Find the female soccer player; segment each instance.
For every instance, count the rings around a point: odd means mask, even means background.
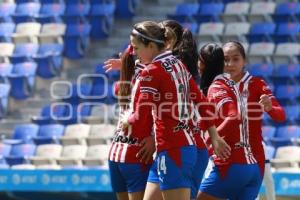
[[[139,126],[143,127],[150,119],[154,114],[155,137],[157,153],[155,161],[150,170],[146,191],[152,189],[149,184],[153,180],[159,180],[159,185],[164,199],[181,200],[186,200],[190,199],[190,192],[192,171],[196,161],[196,149],[194,139],[191,131],[188,125],[191,113],[191,103],[195,102],[200,113],[203,118],[202,122],[209,131],[216,155],[223,159],[227,158],[230,153],[230,149],[224,141],[217,133],[214,126],[214,116],[211,115],[211,108],[207,105],[205,97],[201,94],[186,68],[170,51],[165,51],[165,43],[171,36],[171,32],[168,28],[162,27],[154,22],[146,21],[135,25],[130,38],[134,51],[142,63],[149,63],[146,68],[142,71],[139,79],[139,88],[140,92],[136,108],[132,114],[123,123],[123,128],[134,126]]]
[[[155,150],[154,139],[151,134],[152,130],[153,121],[149,120],[149,123],[144,125],[143,127],[137,126],[133,126],[125,130],[122,129],[122,116],[127,110],[132,110],[136,102],[135,100],[138,95],[137,86],[137,80],[144,65],[137,63],[135,64],[133,57],[133,51],[132,46],[129,46],[127,50],[123,53],[121,62],[122,64],[120,81],[116,88],[116,92],[119,98],[120,109],[119,120],[116,133],[112,143],[109,155],[109,166],[113,191],[116,192],[118,200],[142,200],[148,176],[150,166],[152,162],[152,156]]]
[[[232,151],[229,159],[223,160],[213,157],[215,166],[208,177],[202,182],[197,199],[213,200],[214,199],[232,199],[251,200],[255,199],[259,191],[261,184],[263,175],[265,158],[262,143],[261,129],[262,117],[263,112],[267,112],[274,120],[280,122],[285,120],[285,115],[284,111],[275,98],[266,83],[260,78],[252,76],[244,70],[246,59],[244,48],[239,42],[228,42],[223,47],[224,55],[221,48],[215,44],[208,44],[201,49],[199,59],[201,64],[200,68],[203,72],[201,78],[203,78],[202,85],[209,87],[207,94],[208,100],[216,104],[218,114],[218,118],[216,121],[217,129],[220,134],[230,146]],[[221,61],[219,66],[210,67],[208,63],[214,60],[225,61],[225,68]],[[223,67],[226,74],[221,74]]]

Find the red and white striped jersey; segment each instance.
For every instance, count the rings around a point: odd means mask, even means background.
[[[136,125],[129,126],[126,130],[122,130],[122,123],[121,116],[126,112],[132,112],[136,109],[137,98],[139,95],[139,81],[138,79],[141,71],[145,66],[140,64],[136,64],[135,69],[136,67],[135,74],[132,80],[132,86],[130,104],[128,110],[124,110],[122,107],[120,108],[119,119],[116,132],[113,140],[109,154],[109,160],[116,162],[129,163],[140,163],[139,159],[136,158],[136,155],[141,148],[140,143],[144,138],[150,136],[152,131],[153,124],[153,120],[149,119],[149,120],[143,127]],[[119,90],[117,85],[116,92]]]
[[[205,105],[201,104],[198,108],[201,116],[208,116],[211,111],[207,104],[207,99],[200,91],[190,74],[180,60],[173,56],[171,52],[165,52],[165,53],[158,55],[142,72],[139,79],[140,81],[140,95],[138,101],[138,108],[129,118],[129,123],[133,125],[136,124],[142,127],[146,125],[152,116],[151,114],[153,111],[155,136],[157,151],[160,152],[166,150],[170,152],[175,149],[179,149],[179,147],[191,145],[195,144],[193,134],[189,126],[189,122],[191,118],[191,104],[192,100],[196,104],[205,102]],[[179,152],[176,150],[171,152],[173,159],[180,158]],[[214,121],[210,118],[204,122],[208,127],[214,125]]]
[[[216,122],[219,134],[224,137],[225,141],[231,146],[231,157],[225,161],[214,157],[215,164],[220,168],[222,175],[225,175],[228,168],[231,163],[259,163],[263,173],[264,161],[265,161],[264,150],[262,144],[262,123],[263,107],[259,104],[260,98],[264,93],[271,98],[272,104],[272,110],[268,113],[274,120],[279,121],[285,120],[285,113],[282,107],[281,107],[264,80],[260,78],[251,76],[247,71],[240,81],[236,83],[228,78],[226,74],[216,77],[208,92],[208,100],[215,103],[218,115]]]

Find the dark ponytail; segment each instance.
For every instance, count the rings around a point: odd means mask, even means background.
[[[211,84],[216,76],[223,73],[224,69],[224,53],[221,46],[218,45],[214,43],[208,43],[201,48],[199,55],[199,59],[205,66],[205,67],[202,73],[200,83],[200,87],[203,92],[206,97],[207,95],[208,89]]]
[[[134,74],[135,68],[135,63],[134,58],[132,52],[132,46],[130,45],[125,51],[122,55],[121,60],[122,65],[121,66],[120,77],[119,94],[118,92],[119,102],[121,107],[127,108],[130,101],[131,87],[131,81]]]

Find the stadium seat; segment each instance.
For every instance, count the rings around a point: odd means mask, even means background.
[[[86,166],[95,166],[104,165],[108,165],[108,159],[110,147],[110,145],[102,144],[98,144],[100,145],[96,145],[90,146],[88,147],[86,157],[82,159],[83,164]]]
[[[202,3],[197,14],[193,16],[195,20],[199,23],[210,22],[219,22],[221,21],[220,17],[224,10],[224,4],[221,2],[217,2],[219,3]]]
[[[41,8],[41,4],[38,2],[29,2],[25,3],[21,3],[17,4],[17,6],[14,14],[12,15],[15,23],[22,23],[26,22],[35,21],[34,17],[39,14],[40,8]]]
[[[60,138],[62,144],[65,145],[71,145],[75,144],[86,145],[86,138],[88,137],[90,130],[90,125],[84,124],[76,124],[72,125],[68,125],[65,130],[65,134],[61,137]]]
[[[116,17],[128,19],[133,17],[135,15],[137,7],[139,3],[139,0],[129,0],[125,1],[121,0],[116,0],[116,9],[115,11]],[[107,3],[113,3],[113,1],[109,2]],[[103,1],[102,3],[104,3]]]
[[[13,145],[11,150],[10,155],[5,157],[7,164],[11,165],[24,164],[27,162],[28,162],[28,157],[33,156],[35,153],[36,146],[33,144],[15,144],[17,145]]]
[[[273,126],[268,125],[264,125],[263,127],[262,125],[262,134],[263,138],[266,143],[266,144],[271,145],[270,140],[272,138],[275,136],[276,128]]]
[[[59,124],[51,124],[47,125],[41,125],[38,132],[37,136],[33,137],[33,140],[36,145],[55,143],[57,143],[56,144],[60,142],[59,139],[64,133],[64,126]]]
[[[84,24],[72,24],[67,26],[66,34],[65,34],[64,38],[65,44],[64,55],[69,58],[74,59],[78,59],[83,57],[87,48],[89,41],[89,37],[91,29],[91,25],[86,23]]]
[[[277,22],[287,22],[291,21],[295,22],[299,21],[297,15],[299,15],[300,13],[300,3],[298,2],[283,2],[285,3],[281,3],[277,4],[277,6],[274,14],[273,15],[273,20]]]
[[[66,7],[64,3],[45,3],[47,4],[42,4],[39,15],[35,17],[36,21],[37,21],[42,24],[46,23],[57,22],[62,22],[61,16],[65,13],[65,11]]]
[[[0,23],[0,42],[12,42],[11,37],[12,34],[14,33],[16,25],[14,23],[10,22],[6,22],[4,23]]]
[[[32,56],[38,53],[39,45],[35,43],[18,43],[20,44],[16,44],[14,50],[13,54],[10,56],[9,57],[10,62],[14,64],[16,64],[24,62],[28,62],[32,61]]]
[[[112,29],[114,20],[115,4],[113,3],[109,3],[111,4],[93,4],[89,17],[91,26],[91,34],[90,34],[92,38],[100,39],[108,37]]]
[[[250,46],[249,55],[249,59],[248,59],[250,64],[263,63],[270,63],[272,62],[271,57],[273,55],[275,48],[275,44],[271,42],[260,42],[258,43],[252,43]]]
[[[59,158],[60,158],[62,151],[63,147],[61,145],[57,144],[45,144],[37,146],[36,153],[35,155],[29,158],[32,164],[37,165],[35,166],[42,165],[55,165],[56,163],[56,159]]]
[[[33,137],[37,136],[39,130],[39,126],[34,124],[18,124],[20,125],[16,125],[14,130],[12,134],[12,138],[10,139],[3,139],[2,142],[6,144],[11,144],[11,145],[15,144],[28,143],[33,143],[32,138],[33,140]]]
[[[300,119],[300,109],[299,105],[288,105],[284,107],[286,114],[287,121],[293,124],[295,124],[299,123]]]
[[[31,120],[33,121],[31,122],[41,125],[53,123],[58,119],[67,119],[69,114],[69,110],[71,110],[71,104],[62,102],[58,103],[54,103],[50,105],[45,106],[42,108],[40,116],[33,116]]]
[[[300,147],[294,146],[286,146],[284,147],[279,147],[276,152],[275,158],[271,160],[271,163],[273,167],[277,169],[279,168],[294,167],[298,167],[298,164],[300,156]]]
[[[63,23],[45,23],[47,24],[43,24],[40,34],[38,36],[39,43],[45,44],[54,43],[64,44],[63,37],[65,35],[66,29],[66,25]]]
[[[9,83],[7,77],[12,71],[13,69],[13,65],[10,63],[0,63],[0,83]]]
[[[13,34],[12,35],[12,36],[14,43],[22,43],[27,42],[38,43],[37,38],[37,36],[40,32],[41,28],[41,24],[36,22],[23,22],[25,23],[21,23],[17,24],[15,33]]]
[[[87,138],[87,143],[89,146],[101,144],[110,144],[112,139],[114,136],[116,130],[116,126],[115,125],[107,124],[93,124],[95,125],[91,125],[91,127],[89,135]]]
[[[4,118],[6,115],[8,111],[8,106],[9,98],[10,88],[11,88],[9,84],[4,83],[0,83],[0,119]]]
[[[272,146],[268,145],[263,148],[265,148],[265,152],[266,158],[270,160],[274,158],[275,154],[275,148]]]
[[[16,8],[16,4],[13,2],[1,2],[0,7],[0,21],[3,22],[12,22],[11,15],[15,13]]]
[[[14,98],[19,100],[23,100],[33,95],[34,91],[35,82],[35,78],[37,66],[37,64],[33,62],[26,62],[24,63],[20,63],[15,65],[13,69],[13,73],[8,76],[11,86],[11,91],[10,96]]]
[[[61,166],[60,165],[52,164],[44,164],[42,165],[38,165],[37,164],[36,169],[47,170],[61,170]]]
[[[298,37],[300,33],[300,23],[279,23],[277,29],[277,30],[274,36],[273,37],[274,42],[276,43],[293,42],[297,43],[299,41]]]
[[[105,123],[108,122],[109,116],[109,106],[107,104],[98,102],[100,103],[94,103],[96,104],[92,106],[91,111],[91,115],[89,116],[87,116],[82,119],[84,123],[93,124]]]
[[[281,43],[277,45],[276,48],[275,52],[273,56],[273,62],[277,64],[290,63],[295,63],[295,64],[299,63],[297,56],[299,56],[300,52],[300,44],[298,43]]]
[[[290,125],[286,126],[282,126],[278,127],[274,138],[271,138],[271,141],[274,147],[278,148],[278,147],[290,145],[295,144],[296,142],[295,140],[300,137],[300,127],[296,125]]]
[[[269,1],[259,1],[257,2],[252,2],[250,11],[248,19],[250,23],[264,22],[268,22],[272,21],[271,15],[275,12],[276,4],[275,2]]]
[[[256,76],[261,77],[268,81],[269,79],[270,81],[272,74],[273,76],[273,68],[274,68],[272,63],[258,63],[256,64],[252,64],[248,65],[248,67],[250,74]]]
[[[71,3],[67,3],[66,6],[65,12],[63,18],[65,23],[69,25],[75,23],[75,24],[79,22],[87,22],[85,17],[89,14],[91,7],[90,3],[88,2],[85,3],[81,2],[75,2]]]
[[[255,23],[251,26],[249,34],[248,33],[247,38],[249,43],[262,42],[273,42],[273,41],[272,37],[275,32],[276,26],[276,24],[271,22],[261,22],[259,23]]]
[[[12,165],[11,168],[13,170],[34,170],[35,168],[35,166],[31,164],[15,164],[17,165]]]
[[[246,42],[248,40],[244,37],[249,33],[250,28],[250,24],[247,22],[234,22],[230,23],[227,23],[224,33],[222,37],[222,41],[225,42],[232,40],[235,40],[242,41]]]
[[[81,159],[85,158],[87,150],[87,146],[85,145],[66,145],[68,146],[64,146],[63,149],[62,154],[60,158],[56,159],[58,163],[62,166],[80,166],[82,165],[82,161]]]
[[[297,99],[300,98],[300,86],[298,85],[278,85],[276,88],[275,96],[277,97],[280,102],[281,102],[285,105],[289,103],[293,103],[293,104],[297,103]]]
[[[300,65],[298,64],[280,64],[275,67],[275,71],[273,75],[274,82],[278,85],[281,84],[281,85],[286,84],[297,84],[300,78]]]
[[[41,44],[40,46],[37,54],[33,56],[34,61],[36,62],[38,66],[37,71],[37,75],[43,78],[47,79],[52,78],[56,76],[59,76],[62,69],[62,63],[63,45],[61,44],[56,43],[53,43],[49,44]]]
[[[222,19],[224,23],[235,22],[246,22],[247,20],[247,18],[246,18],[249,12],[250,7],[250,3],[248,2],[240,2],[236,1],[238,2],[231,2],[226,4],[225,10],[223,16],[222,14]]]
[[[185,22],[180,24],[185,28],[186,28],[192,32],[192,34],[197,34],[197,33],[199,29],[198,24],[195,22]]]
[[[0,55],[1,61],[2,63],[7,62],[9,62],[8,56],[11,56],[13,54],[15,46],[13,43],[0,43],[0,50],[1,48]]]
[[[69,88],[67,89],[66,93],[70,95],[65,95],[68,97],[62,98],[65,102],[69,102],[73,105],[81,103],[79,102],[87,101],[89,100],[92,90],[92,88],[93,86],[89,84],[82,84],[80,85],[74,84]]]
[[[6,164],[6,162],[4,158],[10,155],[11,147],[12,146],[8,144],[0,143],[0,164]]]
[[[177,5],[176,8],[175,14],[169,14],[168,17],[170,19],[172,19],[182,23],[186,22],[190,22],[194,20],[193,19],[192,16],[197,14],[199,9],[199,4],[195,3],[182,3]]]
[[[209,23],[202,23],[200,26],[199,31],[197,36],[196,36],[199,41],[210,41],[219,42],[221,41],[220,36],[222,36],[224,27],[224,23],[220,22],[213,23],[207,22]]]

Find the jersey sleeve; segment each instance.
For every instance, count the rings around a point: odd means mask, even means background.
[[[225,135],[232,130],[232,127],[238,127],[241,122],[240,120],[239,113],[236,106],[236,103],[227,90],[220,85],[213,85],[209,88],[208,93],[208,101],[215,104],[216,106],[216,112],[218,113],[218,117],[222,119],[222,123],[218,125],[217,130],[218,131],[220,135]]]
[[[282,107],[279,103],[276,98],[273,94],[270,88],[264,80],[260,79],[258,82],[258,87],[256,87],[260,89],[260,96],[264,94],[269,96],[270,100],[271,98],[272,105],[272,109],[268,112],[267,112],[269,115],[274,121],[281,122],[285,121],[286,118],[284,109]]]
[[[129,116],[128,120],[129,124],[131,124],[138,123],[140,127],[147,124],[151,121],[153,121],[152,113],[152,109],[153,107],[156,103],[154,99],[155,99],[155,95],[159,94],[159,84],[160,79],[158,75],[157,74],[156,75],[154,70],[150,70],[144,69],[141,73],[139,80],[140,92],[138,97],[136,110]]]

